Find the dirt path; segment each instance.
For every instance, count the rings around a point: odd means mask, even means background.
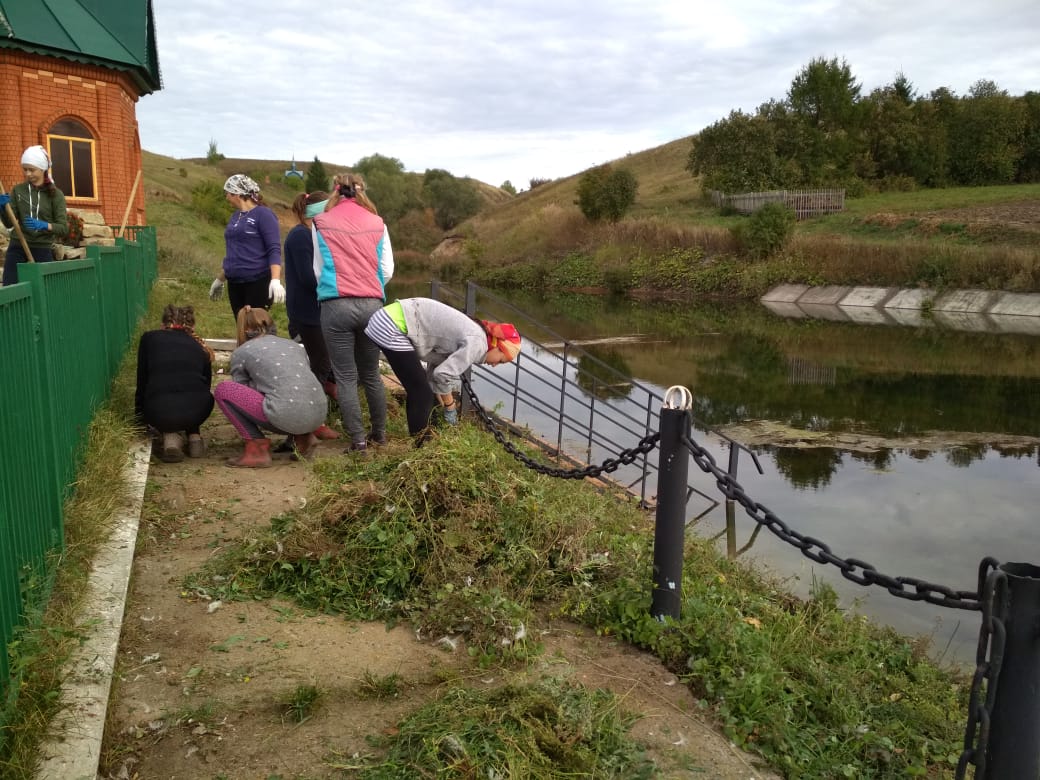
[[[572,625],[553,625],[541,636],[546,651],[526,670],[481,670],[471,665],[463,652],[417,640],[411,630],[309,613],[291,603],[271,601],[220,603],[182,588],[183,578],[230,542],[266,528],[270,518],[307,500],[311,466],[283,460],[266,470],[228,469],[222,461],[239,449],[233,430],[215,414],[204,430],[211,447],[206,458],[174,464],[152,461],[98,777],[108,780],[345,778],[347,769],[374,751],[365,738],[392,729],[399,719],[442,691],[446,680],[463,677],[473,686],[497,685],[515,674],[555,676],[617,692],[627,709],[641,716],[631,732],[648,747],[666,777],[735,780],[777,777],[757,769],[754,759],[736,750],[716,728],[683,684],[651,657]],[[324,695],[314,716],[300,724],[284,717],[284,699],[302,685],[315,685]],[[358,687],[367,679],[398,675],[400,693],[389,701],[364,698]],[[318,457],[343,457],[338,442],[325,442]]]

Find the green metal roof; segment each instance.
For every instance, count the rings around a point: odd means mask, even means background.
[[[132,76],[144,95],[162,88],[157,52],[151,0],[0,0],[0,46],[123,70]]]

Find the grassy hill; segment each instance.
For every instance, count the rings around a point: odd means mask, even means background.
[[[722,215],[705,200],[698,182],[685,168],[692,137],[684,137],[612,162],[633,172],[639,183],[636,203],[618,224],[588,223],[575,204],[581,173],[546,183],[514,196],[486,183],[470,180],[484,199],[481,212],[452,231],[451,239],[429,253],[443,235],[427,215],[391,231],[396,253],[407,267],[422,268],[449,279],[471,278],[491,284],[535,288],[594,288],[684,296],[700,294],[756,297],[777,283],[850,284],[886,286],[969,287],[1040,292],[1040,185],[958,188],[875,194],[847,200],[844,212],[799,222],[784,251],[754,260],[739,235],[748,218]],[[144,152],[148,218],[162,230],[169,224],[181,230],[191,221],[191,190],[202,181],[220,182],[229,174],[243,171],[261,183],[266,202],[278,213],[286,231],[293,223],[289,206],[297,191],[283,175],[292,162],[279,160],[226,159],[210,166],[203,158],[178,160]],[[195,246],[177,249],[203,265],[199,252],[222,257],[222,229],[198,226]],[[323,162],[330,175],[350,168]],[[212,258],[204,266],[215,269]]]

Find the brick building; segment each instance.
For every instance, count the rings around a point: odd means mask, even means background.
[[[118,225],[122,221],[141,162],[141,147],[136,116],[137,100],[161,88],[151,0],[0,0],[0,181],[7,190],[23,178],[19,159],[25,147],[41,143],[51,154],[54,182],[64,192],[69,207],[100,212],[108,224]],[[139,185],[128,215],[128,224],[145,224],[144,187]]]

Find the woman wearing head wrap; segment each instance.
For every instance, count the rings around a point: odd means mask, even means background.
[[[20,159],[25,180],[13,186],[11,193],[0,195],[0,219],[7,228],[13,227],[7,213],[6,205],[10,205],[35,262],[44,262],[54,260],[52,247],[57,240],[67,235],[68,227],[65,196],[54,184],[49,173],[51,165],[49,156],[43,146],[35,145],[27,148]],[[5,259],[2,281],[4,286],[17,283],[17,264],[29,261],[19,240],[11,240]]]
[[[513,325],[473,319],[449,305],[427,298],[410,298],[396,301],[373,314],[365,332],[380,348],[407,393],[406,414],[410,433],[420,445],[426,438],[435,398],[443,408],[446,421],[453,425],[459,419],[452,389],[463,373],[477,362],[492,366],[515,360],[521,348],[521,337]],[[421,360],[427,364],[424,370]]]
[[[226,254],[220,272],[211,285],[210,300],[219,300],[226,284],[230,305],[235,316],[246,305],[256,308],[268,308],[271,304],[284,302],[285,292],[281,282],[281,249],[278,219],[271,209],[264,205],[259,186],[254,180],[243,174],[235,174],[228,178],[224,186],[225,197],[235,209],[225,231]]]
[[[213,351],[194,332],[195,320],[194,309],[190,306],[181,307],[170,304],[163,310],[162,329],[148,331],[141,335],[138,348],[135,416],[138,422],[158,432],[157,439],[161,441],[156,453],[164,462],[180,462],[184,455],[184,433],[187,437],[187,455],[196,459],[205,455],[205,445],[200,433],[201,426],[211,413],[214,403],[211,387]]]
[[[321,386],[311,371],[304,350],[293,341],[275,335],[275,326],[267,310],[243,306],[237,317],[239,345],[231,355],[229,366],[230,381],[221,382],[214,388],[214,397],[218,406],[246,442],[241,457],[226,461],[228,466],[254,468],[271,466],[270,443],[262,431],[292,435],[298,457],[311,458],[319,441],[313,431],[323,424],[327,413],[327,399]]]
[[[385,389],[379,369],[379,349],[365,334],[364,330],[371,315],[380,309],[385,300],[384,290],[394,271],[393,254],[386,226],[366,194],[364,180],[355,174],[341,174],[334,179],[334,190],[324,210],[313,218],[313,264],[321,313],[320,320],[337,385],[337,393],[344,429],[350,438],[350,450],[366,450],[369,441],[379,444],[385,441],[387,415]],[[370,431],[366,434],[358,392],[359,382],[364,390],[370,418]]]

